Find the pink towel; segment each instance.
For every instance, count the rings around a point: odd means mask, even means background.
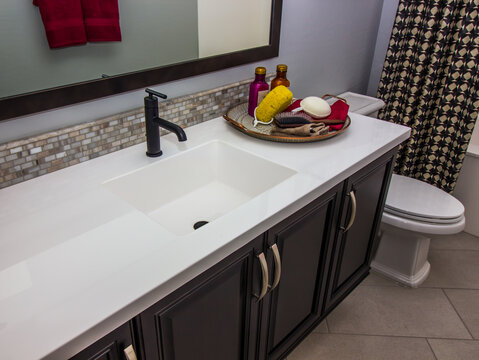
[[[121,33],[119,21],[119,15],[118,0],[81,0],[83,9],[84,19],[88,41],[91,42],[116,41],[121,41]]]
[[[47,38],[50,48],[57,48],[81,44],[85,44],[87,40],[86,37],[81,0],[33,0],[33,4],[39,7],[40,12],[45,29]]]

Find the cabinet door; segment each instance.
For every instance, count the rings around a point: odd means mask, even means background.
[[[273,245],[277,246],[279,250],[281,266],[281,276],[278,284],[265,299],[264,305],[265,309],[262,323],[264,327],[261,334],[265,337],[260,348],[266,349],[266,354],[260,354],[260,358],[276,359],[280,358],[299,341],[306,331],[319,319],[322,294],[320,290],[326,267],[327,258],[326,253],[329,241],[334,235],[342,185],[340,184],[330,191],[306,207],[277,225],[268,231],[267,244],[269,248]],[[269,267],[275,271],[271,274],[273,287],[277,264],[273,251],[269,250]]]
[[[344,193],[344,199],[342,210],[340,231],[334,245],[332,264],[325,306],[325,312],[330,311],[366,277],[369,272],[371,259],[375,251],[377,236],[391,174],[393,161],[396,150],[393,150],[349,178]]]
[[[146,359],[151,360],[187,360],[196,359],[221,360],[248,359],[250,350],[255,348],[256,322],[249,319],[257,317],[257,302],[254,295],[261,280],[261,273],[257,256],[262,249],[263,235],[245,249],[229,257],[175,292],[165,300],[154,305],[140,315]],[[256,278],[258,284],[250,279]]]
[[[132,322],[128,322],[118,328],[82,351],[69,360],[125,360],[124,350],[131,345],[136,351],[136,346],[134,346],[133,327]],[[141,360],[137,351],[138,359]]]

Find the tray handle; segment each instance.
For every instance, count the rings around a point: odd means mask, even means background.
[[[326,94],[321,97],[324,99],[331,98],[335,98],[340,100],[346,103],[347,105],[347,100],[341,97],[339,97],[334,95],[328,94]]]

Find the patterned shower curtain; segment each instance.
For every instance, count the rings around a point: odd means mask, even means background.
[[[386,105],[379,114],[379,118],[412,127],[412,137],[400,147],[394,172],[425,181],[449,192],[453,191],[461,168],[478,113],[479,103],[479,77],[478,73],[479,37],[479,0],[400,0],[378,90],[378,97],[384,100]]]

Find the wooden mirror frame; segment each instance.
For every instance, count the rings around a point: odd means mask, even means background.
[[[121,93],[149,86],[194,76],[275,57],[279,55],[279,47],[282,7],[282,0],[272,0],[272,6],[269,45],[220,55],[137,71],[95,80],[87,81],[38,91],[0,98],[0,121],[87,101]]]

